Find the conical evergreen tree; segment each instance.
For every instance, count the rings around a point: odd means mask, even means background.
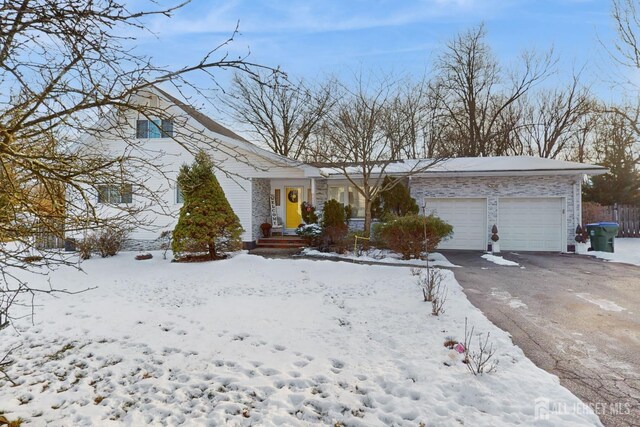
[[[184,204],[180,211],[179,219],[173,232],[172,248],[177,257],[187,253],[208,253],[211,259],[216,259],[224,252],[238,250],[241,246],[240,236],[243,231],[238,218],[232,209],[218,181],[213,172],[213,163],[209,157],[203,150],[196,155],[193,165],[182,165],[177,181],[184,197]]]

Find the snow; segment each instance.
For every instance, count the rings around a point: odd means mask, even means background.
[[[401,160],[386,165],[384,172],[388,174],[408,173],[420,171],[417,175],[460,174],[465,173],[477,175],[503,173],[518,174],[537,173],[541,174],[580,173],[595,175],[606,173],[607,169],[601,166],[532,156],[496,156],[494,157],[464,157],[445,159],[439,161],[431,159]],[[340,168],[324,167],[320,169],[322,174],[331,178],[344,178],[344,173]],[[348,174],[353,174],[361,173],[361,168],[355,165],[346,168]],[[373,169],[373,173],[378,173],[381,167]]]
[[[602,310],[616,312],[620,312],[626,310],[626,309],[618,305],[614,302],[606,299],[597,298],[588,293],[577,293],[576,296],[600,307]]]
[[[512,308],[516,309],[523,308],[529,307],[519,299],[514,297],[507,291],[502,291],[492,287],[491,296],[501,301],[506,302]]]
[[[490,254],[483,254],[482,258],[498,265],[507,266],[519,266],[519,263],[504,259],[502,256],[498,256]]]
[[[578,410],[550,414],[550,420],[534,422],[536,399],[543,398],[562,408],[583,408],[577,398],[560,385],[557,378],[536,367],[511,341],[508,334],[494,326],[468,301],[450,270],[441,270],[449,293],[443,315],[431,316],[431,305],[422,301],[422,295],[409,268],[298,259],[266,259],[244,253],[223,261],[194,264],[169,263],[156,251],[152,260],[135,262],[133,253],[122,253],[113,258],[89,260],[81,264],[84,272],[62,267],[51,274],[52,285],[73,290],[97,287],[84,293],[57,297],[38,296],[34,326],[27,317],[16,322],[16,327],[3,330],[2,348],[23,344],[13,354],[15,362],[7,372],[20,383],[13,388],[0,376],[0,408],[9,419],[24,417],[30,426],[59,425],[300,425],[321,424],[361,426],[471,425],[475,426],[546,425],[580,426],[601,424],[595,415]],[[498,371],[474,377],[456,354],[442,345],[448,336],[463,340],[465,316],[478,333],[489,333],[497,351]],[[44,277],[29,275],[30,284],[48,286]]]
[[[383,249],[371,249],[362,251],[358,254],[351,252],[347,252],[343,254],[332,252],[322,252],[312,248],[306,248],[302,251],[302,255],[311,257],[332,258],[336,258],[348,260],[353,260],[368,263],[393,264],[413,266],[427,266],[427,264],[434,267],[460,267],[450,262],[445,256],[439,253],[428,253],[428,262],[424,259],[415,259],[405,260],[401,258],[401,255],[389,250]],[[426,252],[423,256],[427,255]]]
[[[640,266],[640,238],[616,238],[614,242],[614,253],[595,251],[588,252],[584,255],[596,256],[595,257],[613,262],[632,264]]]

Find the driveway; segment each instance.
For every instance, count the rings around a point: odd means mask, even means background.
[[[586,256],[534,253],[502,253],[503,258],[519,263],[520,267],[500,266],[482,259],[479,252],[441,251],[451,262],[462,267],[453,270],[470,301],[484,312],[491,321],[512,335],[513,340],[536,365],[558,376],[561,383],[594,409],[606,426],[640,426],[640,267],[603,261]]]

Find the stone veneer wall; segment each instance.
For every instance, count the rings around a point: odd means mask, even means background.
[[[169,244],[170,240],[159,238],[153,240],[133,239],[126,239],[123,243],[121,251],[131,251],[142,252],[160,250],[166,249],[163,247]]]
[[[252,192],[252,239],[256,240],[262,236],[260,225],[265,222],[271,223],[270,202],[269,197],[271,190],[270,179],[266,178],[251,178]]]
[[[322,211],[324,205],[328,198],[328,183],[327,179],[320,179],[316,178],[315,181],[316,195],[315,200],[316,198],[316,211],[319,216]]]
[[[498,197],[566,197],[566,213],[567,245],[574,245],[574,231],[580,219],[582,175],[560,176],[523,176],[489,177],[413,177],[410,182],[410,193],[422,210],[425,197],[438,197],[445,198],[468,197],[487,198],[488,216],[486,235],[491,236],[490,230],[493,224],[497,223]]]

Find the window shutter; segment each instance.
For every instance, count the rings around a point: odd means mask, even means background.
[[[162,125],[161,123],[162,129],[162,138],[166,138],[173,137],[173,121],[171,120],[162,120]]]
[[[104,186],[99,186],[97,187],[98,197],[98,203],[106,203],[107,201],[107,197],[108,187],[103,185]]]
[[[120,203],[132,203],[132,186],[133,185],[130,184],[122,186],[122,190],[120,196]]]
[[[137,120],[136,127],[136,138],[148,138],[148,120]]]

